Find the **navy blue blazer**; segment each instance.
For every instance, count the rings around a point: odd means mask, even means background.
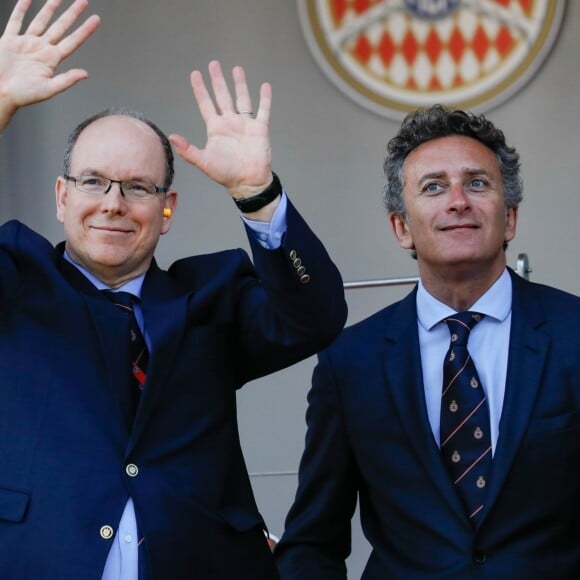
[[[364,580],[465,579],[580,579],[580,338],[580,298],[552,288],[529,282],[511,272],[513,283],[513,306],[505,397],[485,512],[475,530],[468,519],[442,462],[428,420],[424,396],[418,336],[415,291],[401,301],[346,329],[332,346],[320,354],[309,396],[307,444],[301,463],[297,496],[286,522],[286,530],[275,552],[282,580],[322,580],[346,578],[344,561],[350,552],[350,522],[359,496],[362,529],[372,548],[363,576]]]
[[[287,231],[280,250],[265,250],[251,238],[255,269],[245,251],[233,250],[179,260],[164,272],[153,262],[143,283],[142,308],[151,346],[147,380],[134,424],[130,425],[123,414],[122,387],[127,357],[122,313],[96,291],[83,275],[62,258],[63,245],[56,247],[15,220],[0,227],[0,579],[5,580],[100,580],[111,540],[100,536],[102,526],[116,527],[129,496],[133,499],[140,530],[145,539],[139,558],[151,578],[164,580],[269,579],[277,577],[241,451],[236,418],[236,390],[250,380],[295,363],[327,345],[338,334],[347,316],[341,277],[317,238],[289,203]],[[311,279],[302,284],[297,259],[301,261]],[[126,472],[127,464],[137,465],[138,474]]]

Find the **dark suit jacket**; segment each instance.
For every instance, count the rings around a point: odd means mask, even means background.
[[[241,249],[179,260],[165,272],[153,264],[145,277],[141,305],[152,346],[147,381],[133,428],[123,418],[121,394],[127,359],[122,313],[102,295],[46,241],[16,221],[0,227],[0,579],[5,580],[100,580],[111,542],[100,535],[102,525],[116,527],[129,496],[133,499],[139,526],[146,540],[140,558],[154,580],[227,579],[268,579],[277,577],[240,448],[236,417],[236,390],[249,380],[292,364],[324,347],[339,333],[346,316],[342,279],[318,240],[290,205],[287,230],[281,250],[266,251],[251,239],[256,269]],[[296,258],[301,260],[311,281],[301,284]],[[129,463],[137,465],[139,474],[133,477],[124,470]]]
[[[403,300],[345,330],[341,337],[320,355],[309,397],[307,445],[301,463],[297,496],[287,520],[285,533],[275,553],[283,580],[318,580],[346,578],[344,562],[350,551],[350,522],[359,494],[362,528],[373,549],[362,578],[366,580],[402,579],[580,579],[580,299],[552,288],[528,282],[513,273],[513,304],[506,390],[486,509],[476,529],[470,524],[443,464],[428,421],[424,395],[417,326],[415,291]]]

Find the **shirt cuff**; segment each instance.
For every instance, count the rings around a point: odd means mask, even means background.
[[[264,222],[251,220],[241,215],[240,217],[252,232],[259,244],[267,249],[278,249],[281,245],[283,236],[287,228],[286,216],[287,208],[287,196],[283,190],[281,197],[280,202],[276,209],[272,218],[271,222]]]

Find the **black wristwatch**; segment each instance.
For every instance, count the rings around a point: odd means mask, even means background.
[[[282,194],[282,187],[279,179],[276,173],[272,172],[273,177],[273,181],[264,191],[254,196],[247,198],[232,198],[241,212],[246,213],[250,213],[258,211]]]

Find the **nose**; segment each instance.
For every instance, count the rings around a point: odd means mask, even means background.
[[[111,213],[121,213],[126,207],[126,201],[121,189],[120,183],[113,180],[110,186],[102,197],[102,201],[103,211]]]
[[[471,203],[469,198],[467,194],[464,189],[462,184],[459,183],[454,185],[450,188],[449,205],[449,210],[452,211],[462,213],[471,207]]]

